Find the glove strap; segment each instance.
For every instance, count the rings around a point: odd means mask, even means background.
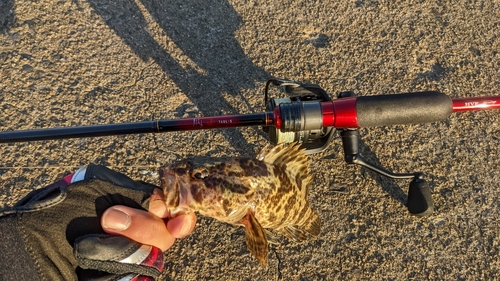
[[[127,238],[119,236],[101,235],[87,235],[79,238],[75,242],[74,254],[80,266],[85,269],[90,269],[118,274],[125,272],[135,273],[141,275],[145,275],[154,277],[158,277],[163,269],[164,265],[164,256],[161,250],[155,247],[147,245],[142,245]]]

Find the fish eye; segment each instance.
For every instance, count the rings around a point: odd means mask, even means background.
[[[192,172],[191,177],[195,179],[203,179],[208,176],[208,171],[204,169],[205,170],[197,170]]]

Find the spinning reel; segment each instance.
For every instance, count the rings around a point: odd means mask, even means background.
[[[307,110],[315,110],[315,108],[307,105],[319,102],[332,101],[327,93],[317,85],[311,84],[305,84],[295,81],[289,81],[275,79],[267,81],[265,89],[265,96],[266,110],[270,111],[280,106],[283,120],[283,115],[287,115],[296,117],[296,122],[305,121],[314,122],[315,124],[311,126],[304,125],[300,131],[283,131],[274,127],[264,127],[264,131],[268,134],[272,143],[277,144],[281,143],[300,142],[308,154],[320,152],[327,148],[335,134],[337,130],[340,134],[343,146],[345,161],[349,164],[356,164],[364,167],[384,176],[394,179],[413,179],[410,183],[408,195],[407,208],[411,214],[419,216],[425,216],[430,215],[433,211],[434,207],[429,184],[425,181],[423,173],[419,172],[408,174],[393,173],[366,161],[359,153],[359,147],[360,135],[358,129],[354,128],[338,128],[335,130],[331,127],[326,127],[318,128],[317,124],[320,121],[307,119]],[[269,99],[269,85],[279,86],[290,97]],[[355,97],[353,92],[341,92],[337,97],[338,99]],[[296,111],[294,114],[285,114],[283,110]]]

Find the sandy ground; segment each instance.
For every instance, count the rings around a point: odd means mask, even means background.
[[[340,91],[352,90],[358,95],[375,95],[430,90],[441,91],[453,97],[476,97],[500,94],[500,1],[490,1],[374,1],[296,1],[226,0],[204,1],[182,0],[42,0],[24,1],[2,0],[0,4],[0,131],[124,122],[258,112],[263,111],[263,86],[268,77],[274,76],[319,84],[333,96]],[[362,152],[370,160],[400,172],[424,171],[431,186],[436,209],[432,216],[419,218],[409,215],[405,207],[408,181],[385,179],[366,170],[344,164],[339,137],[335,138],[328,149],[311,157],[314,182],[309,199],[324,221],[320,238],[294,245],[283,238],[281,245],[271,247],[269,268],[260,268],[246,249],[244,230],[201,217],[193,235],[179,242],[168,252],[165,279],[170,280],[492,280],[500,278],[499,247],[499,172],[500,111],[482,111],[455,114],[445,121],[427,124],[362,129]],[[269,141],[259,127],[147,135],[137,135],[7,144],[0,145],[0,203],[10,205],[32,189],[39,188],[88,163],[104,164],[139,179],[158,184],[158,166],[191,155],[226,156],[252,156]]]

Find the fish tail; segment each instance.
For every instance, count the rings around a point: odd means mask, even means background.
[[[306,213],[303,217],[302,217],[297,225],[299,227],[307,232],[312,235],[315,236],[319,235],[321,227],[321,221],[317,212],[310,208],[309,207]]]
[[[276,230],[293,241],[299,242],[303,241],[307,239],[307,233],[313,236],[318,236],[320,232],[321,223],[318,214],[313,210],[308,206],[305,212],[297,221],[286,224],[282,227]]]

